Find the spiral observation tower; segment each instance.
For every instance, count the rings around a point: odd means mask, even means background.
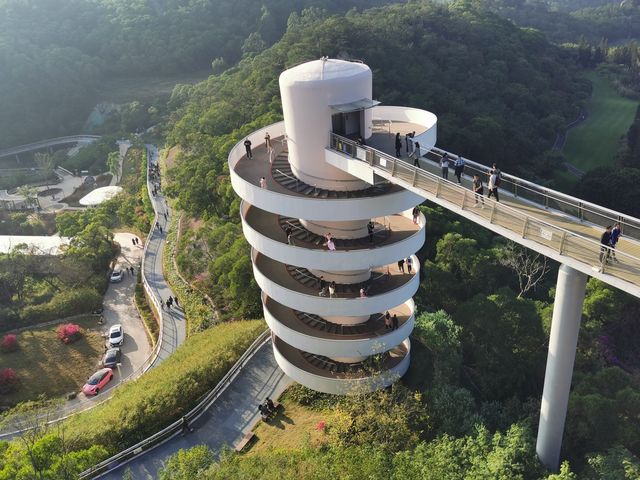
[[[436,118],[430,112],[402,107],[381,107],[372,98],[372,73],[368,66],[361,63],[324,58],[299,65],[283,72],[279,81],[285,120],[254,132],[235,146],[228,157],[233,188],[243,201],[240,209],[243,231],[252,248],[252,260],[255,279],[261,289],[264,316],[272,332],[274,355],[281,369],[292,379],[310,388],[327,393],[344,394],[354,390],[369,391],[390,385],[407,371],[410,360],[410,334],[414,326],[415,306],[412,298],[419,286],[419,263],[414,255],[425,241],[425,220],[420,214],[415,222],[411,210],[425,199],[380,177],[356,171],[358,162],[345,162],[345,157],[336,152],[335,138],[357,139],[366,143],[374,138],[377,129],[388,129],[390,120],[400,119],[409,130],[413,129],[424,153],[435,144]],[[413,264],[410,272],[406,261],[402,268],[397,262],[409,258]],[[249,155],[245,140],[251,141]],[[384,321],[388,311],[392,321]]]

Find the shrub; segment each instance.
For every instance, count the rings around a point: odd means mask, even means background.
[[[72,343],[78,340],[82,335],[80,326],[76,324],[69,323],[60,325],[57,329],[57,333],[58,337],[63,343],[68,344]]]
[[[102,304],[102,296],[93,288],[84,287],[82,288],[60,292],[53,297],[49,302],[37,305],[30,305],[24,308],[22,312],[22,324],[28,325],[56,319],[78,314],[89,313]],[[93,277],[87,282],[93,286]]]
[[[0,350],[4,353],[13,352],[18,350],[18,346],[17,337],[15,334],[8,334],[3,337],[2,343],[0,345]]]
[[[18,377],[14,369],[10,368],[5,368],[0,371],[0,393],[5,394],[12,392],[17,389],[18,385]]]

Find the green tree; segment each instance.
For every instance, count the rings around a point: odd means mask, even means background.
[[[120,156],[119,152],[110,152],[107,157],[106,166],[107,164],[108,171],[112,174],[115,179],[117,184],[119,182],[120,174]]]
[[[159,475],[160,480],[193,480],[198,478],[202,478],[203,472],[214,463],[215,458],[213,452],[205,445],[199,445],[187,450],[181,449],[167,460]]]
[[[379,391],[368,394],[351,396],[347,397],[335,407],[335,419],[331,424],[329,430],[331,441],[335,446],[342,447],[353,445],[376,445],[385,450],[390,452],[402,450],[414,446],[418,441],[430,428],[429,420],[419,393],[413,392],[395,384],[390,391]]]

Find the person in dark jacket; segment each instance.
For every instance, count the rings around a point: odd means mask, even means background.
[[[599,259],[602,267],[606,263],[608,263],[608,259],[610,255],[610,245],[612,226],[607,226],[601,237],[601,249]]]
[[[620,224],[616,223],[611,231],[610,243],[609,244],[611,248],[610,253],[612,260],[619,263],[619,261],[616,256],[615,251],[616,246],[620,236],[621,232]]]
[[[400,135],[400,133],[398,132],[395,137],[395,143],[396,157],[400,158],[401,154],[402,142]]]

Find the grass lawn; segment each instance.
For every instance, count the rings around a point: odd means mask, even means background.
[[[314,447],[325,442],[326,434],[316,429],[316,425],[321,421],[325,422],[329,427],[334,413],[330,410],[313,410],[286,399],[286,392],[280,401],[284,408],[279,410],[276,416],[267,423],[260,421],[254,430],[256,438],[247,451],[247,455],[255,454],[273,448],[289,450],[302,447],[306,443]]]
[[[57,338],[56,330],[57,325],[39,329],[28,330],[17,334],[20,349],[12,353],[0,354],[0,368],[9,367],[15,369],[20,380],[20,387],[16,392],[0,396],[2,406],[14,405],[22,401],[37,398],[41,393],[51,397],[63,396],[67,393],[79,390],[90,375],[95,372],[104,350],[105,341],[102,337],[102,330],[97,324],[97,316],[88,316],[71,322],[81,326],[84,331],[83,337],[72,344],[66,345]]]
[[[593,94],[588,106],[589,118],[579,126],[569,131],[566,144],[562,152],[572,164],[585,171],[601,166],[611,165],[619,146],[620,139],[627,131],[633,120],[638,105],[637,101],[628,99],[619,95],[606,77],[595,72],[591,72],[586,76],[593,83]]]

